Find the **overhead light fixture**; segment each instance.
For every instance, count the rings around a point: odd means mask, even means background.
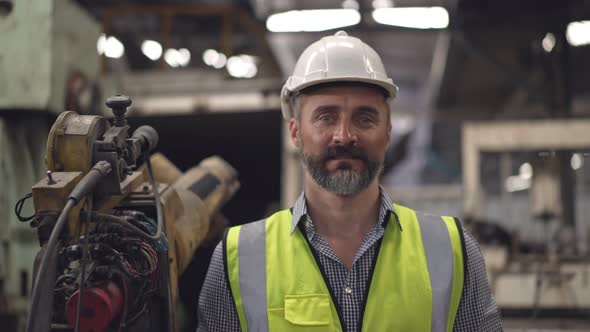
[[[144,55],[153,61],[159,60],[162,54],[162,48],[161,44],[156,41],[152,40],[146,40],[141,44],[141,49]]]
[[[183,48],[178,50],[171,48],[166,50],[164,54],[164,59],[170,66],[175,68],[179,67],[183,67],[187,66],[190,61],[191,55],[187,48]]]
[[[519,176],[523,179],[531,179],[533,175],[533,169],[531,164],[527,162],[526,162],[520,166],[519,171]]]
[[[97,51],[99,55],[103,55],[107,39],[105,34],[101,34],[98,39],[97,42]]]
[[[544,50],[548,53],[552,51],[556,43],[556,39],[553,33],[547,33],[543,39],[542,42],[542,46]]]
[[[575,46],[580,46],[590,44],[590,21],[580,21],[576,22],[572,22],[568,24],[566,32],[566,37],[570,45]]]
[[[178,50],[180,56],[178,60],[180,66],[184,67],[188,65],[190,61],[191,58],[191,54],[189,50],[185,48],[182,48]]]
[[[579,169],[583,166],[584,162],[584,161],[581,154],[579,153],[574,153],[572,156],[570,161],[572,169],[574,170],[578,170]]]
[[[113,58],[119,58],[123,56],[124,52],[124,46],[116,37],[112,36],[107,37],[105,34],[101,34],[101,35],[97,41],[97,50],[100,56],[104,54],[106,57]]]
[[[227,68],[228,72],[232,77],[239,78],[252,78],[256,76],[258,70],[256,64],[255,58],[251,56],[247,55],[238,55],[230,57],[227,61]]]
[[[227,60],[227,58],[224,54],[213,49],[208,49],[203,52],[202,58],[205,63],[209,66],[219,69],[223,68],[226,64]]]
[[[421,29],[443,29],[447,27],[449,23],[449,16],[447,10],[442,7],[396,7],[392,8],[377,8],[372,12],[372,16],[375,21],[380,24],[403,27]]]
[[[357,25],[361,20],[361,16],[357,9],[319,9],[317,10],[296,10],[274,14],[268,17],[266,24],[268,30],[274,32],[303,32],[322,31]]]

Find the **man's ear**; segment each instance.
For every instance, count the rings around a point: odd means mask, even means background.
[[[293,116],[289,121],[289,127],[290,137],[292,142],[296,147],[300,147],[299,128],[299,123]]]

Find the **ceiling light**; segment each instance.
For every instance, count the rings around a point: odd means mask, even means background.
[[[572,155],[571,160],[571,166],[573,170],[577,170],[580,169],[583,165],[583,159],[581,154],[580,153],[576,153]]]
[[[566,36],[569,43],[573,46],[580,46],[590,44],[590,21],[581,21],[577,22],[572,22],[568,24],[566,32]]]
[[[551,52],[555,45],[556,41],[555,36],[551,33],[547,33],[543,39],[542,42],[542,46],[544,50],[548,53]]]
[[[182,48],[178,50],[179,54],[178,62],[180,66],[184,67],[188,65],[190,61],[191,57],[191,54],[189,50],[185,48]]]
[[[524,179],[531,179],[533,175],[533,169],[530,163],[526,162],[527,163],[522,164],[519,169],[519,176]]]
[[[442,29],[447,27],[449,23],[449,16],[447,10],[441,7],[399,7],[397,8],[377,8],[372,12],[372,16],[375,21],[380,24],[421,29]]]
[[[317,10],[295,10],[271,15],[266,22],[266,26],[269,31],[276,32],[292,32],[315,31],[322,31],[355,25],[359,23],[361,19],[360,13],[354,9],[319,9]]]
[[[214,68],[219,69],[223,68],[226,64],[227,60],[227,57],[222,53],[218,53],[218,55],[215,61],[212,65]]]
[[[177,50],[172,48],[165,51],[164,55],[164,59],[170,66],[175,68],[187,66],[190,61],[191,56],[189,51],[185,48]]]
[[[203,52],[202,58],[205,64],[209,66],[212,66],[216,59],[218,55],[218,51],[212,49],[208,49]]]
[[[156,41],[150,40],[146,40],[142,43],[141,48],[143,54],[151,60],[154,61],[158,60],[161,57],[162,53],[162,48],[161,44]]]
[[[107,37],[102,34],[97,43],[97,47],[99,54],[103,54],[107,57],[112,58],[119,58],[123,56],[124,52],[124,47],[122,43],[118,39],[113,36]]]
[[[227,58],[224,54],[213,49],[209,49],[205,50],[202,56],[203,61],[209,66],[211,66],[217,69],[220,69],[224,67],[226,63],[227,59]]]
[[[228,72],[232,77],[239,78],[252,78],[256,76],[258,70],[255,62],[255,58],[251,56],[247,55],[238,55],[230,57],[227,61],[227,68]]]
[[[164,54],[164,58],[165,60],[170,66],[175,68],[180,66],[179,62],[180,54],[177,49],[167,49],[165,53]]]
[[[103,55],[107,39],[105,34],[101,34],[97,41],[97,51],[99,55]]]

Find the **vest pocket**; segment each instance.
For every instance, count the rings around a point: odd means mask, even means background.
[[[305,294],[303,295],[285,295],[284,300],[284,308],[269,308],[268,313],[269,325],[270,331],[295,331],[318,332],[335,331],[334,323],[332,318],[329,295],[323,294]]]
[[[290,322],[296,325],[312,326],[317,325],[329,325],[331,322],[330,299],[329,295],[317,294],[306,294],[302,295],[285,295],[285,319]]]

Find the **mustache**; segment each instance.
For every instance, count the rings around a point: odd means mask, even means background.
[[[320,156],[321,163],[324,163],[331,159],[340,158],[352,158],[359,159],[367,163],[369,162],[368,156],[365,150],[359,147],[355,146],[347,146],[337,145],[335,146],[330,146],[325,149]]]

